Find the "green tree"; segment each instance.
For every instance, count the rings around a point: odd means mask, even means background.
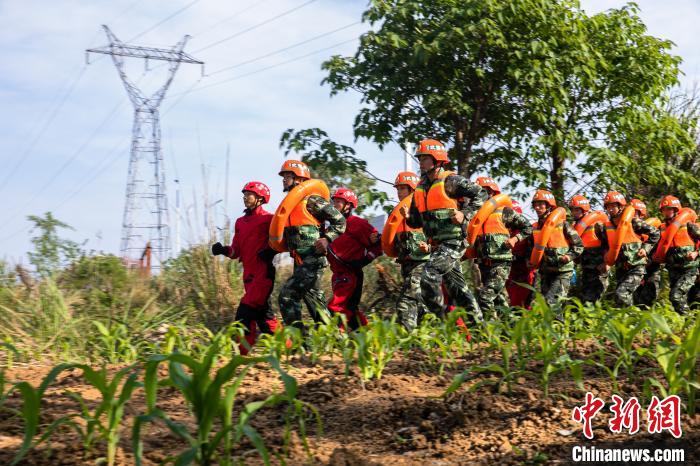
[[[601,172],[602,176],[596,178],[593,187],[600,193],[610,189],[615,189],[625,193],[630,197],[636,197],[646,201],[651,209],[655,209],[661,197],[667,194],[672,194],[678,197],[685,206],[700,207],[700,180],[697,175],[700,171],[700,131],[698,125],[700,114],[700,94],[696,90],[689,93],[675,93],[664,107],[650,113],[636,115],[637,119],[620,126],[619,133],[610,136],[610,148],[602,148],[594,152],[588,162]]]
[[[73,230],[69,225],[56,219],[51,212],[46,212],[43,217],[31,215],[26,218],[35,225],[31,229],[32,232],[38,232],[38,235],[31,238],[34,248],[34,252],[28,252],[30,262],[35,268],[37,272],[40,276],[49,276],[63,265],[72,261],[79,257],[81,253],[80,245],[70,240],[59,237],[58,230],[60,228]]]
[[[291,152],[301,154],[301,159],[308,164],[314,177],[324,180],[332,191],[340,187],[348,187],[356,193],[360,201],[356,212],[361,213],[369,208],[376,207],[383,207],[388,200],[387,194],[376,188],[377,181],[392,184],[376,177],[367,171],[367,162],[356,157],[356,152],[352,147],[336,143],[329,138],[326,132],[318,128],[300,130],[288,129],[280,138],[280,147],[284,148],[286,157]]]
[[[332,94],[353,89],[362,95],[362,105],[354,123],[355,135],[383,145],[393,141],[400,143],[431,135],[452,144],[457,167],[465,177],[485,168],[495,176],[510,176],[515,184],[549,184],[561,198],[564,194],[564,179],[568,172],[594,168],[584,163],[590,152],[605,144],[605,139],[637,116],[652,111],[665,91],[677,81],[679,59],[669,54],[671,43],[647,35],[634,4],[589,17],[574,0],[373,0],[362,18],[377,29],[362,35],[358,51],[351,57],[334,56],[323,64]]]

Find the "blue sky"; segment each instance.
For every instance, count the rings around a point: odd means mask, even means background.
[[[182,65],[160,110],[169,200],[175,206],[175,178],[179,178],[182,210],[188,212],[192,229],[181,219],[182,245],[203,239],[204,165],[210,203],[223,198],[226,149],[230,144],[228,215],[236,217],[242,208],[239,191],[244,182],[253,178],[270,184],[273,207],[281,198],[280,180],[276,173],[284,157],[277,144],[281,133],[288,128],[322,127],[338,142],[352,144],[352,122],[359,105],[359,96],[350,93],[330,98],[328,88],[319,84],[324,76],[319,64],[331,54],[353,54],[357,38],[367,27],[357,23],[366,4],[362,1],[314,0],[171,0],[90,2],[80,1],[0,0],[0,45],[4,54],[0,70],[0,200],[0,259],[26,263],[26,251],[31,250],[28,215],[52,211],[56,217],[76,228],[65,236],[80,242],[87,240],[86,248],[118,253],[120,237],[133,110],[111,60],[94,56],[86,67],[84,49],[108,43],[99,25],[107,23],[119,39],[145,45],[172,46],[186,34],[193,35],[185,50],[206,63],[207,77],[201,78],[199,66]],[[695,31],[700,21],[700,3],[696,0],[640,0],[641,14],[652,35],[673,40],[677,46],[674,52],[683,58],[683,86],[690,87],[700,78],[700,58]],[[361,140],[355,147],[376,175],[391,180],[404,161],[400,147],[390,145],[383,152]],[[129,63],[128,73],[146,89],[153,89],[164,78],[162,66],[143,76],[143,63]],[[337,32],[286,51],[219,73],[215,72],[340,28]],[[625,4],[621,0],[583,0],[581,5],[592,13]],[[216,225],[223,226],[225,219],[222,201],[211,211]],[[296,7],[293,12],[247,32],[248,28]],[[273,66],[324,48],[329,49],[279,66]],[[213,43],[236,33],[242,34],[217,45]],[[183,11],[161,24],[157,24],[184,7]],[[183,96],[194,85],[203,88]],[[227,79],[231,81],[204,88]]]

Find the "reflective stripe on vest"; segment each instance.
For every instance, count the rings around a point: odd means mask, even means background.
[[[287,227],[296,227],[309,225],[314,226],[320,226],[320,222],[312,215],[309,212],[307,208],[307,200],[306,198],[298,204],[292,211],[289,216],[288,220]]]
[[[487,235],[496,234],[502,234],[510,236],[510,232],[505,226],[502,218],[503,212],[503,208],[499,208],[494,211],[486,220],[483,225],[483,234]]]
[[[672,223],[679,227],[669,247],[671,248],[676,247],[694,247],[695,243],[690,236],[687,229],[687,224],[681,226],[678,222],[674,221]],[[663,233],[667,227],[667,224],[664,222],[660,227],[661,232]]]
[[[626,235],[622,241],[622,245],[627,244],[637,243],[641,243],[642,241],[640,237],[634,233],[633,228],[629,228]],[[617,227],[610,221],[605,222],[605,226],[608,244],[613,244],[614,240],[614,235],[617,229]]]
[[[419,212],[423,213],[427,211],[431,211],[445,209],[458,209],[458,204],[456,200],[448,196],[445,191],[444,184],[446,178],[455,173],[448,171],[444,171],[439,174],[437,178],[430,187],[426,194],[423,185],[418,186],[414,194],[415,205]]]
[[[561,248],[569,248],[569,244],[563,232],[563,228],[564,222],[558,224],[550,236],[546,245],[542,246],[538,245],[541,229],[538,222],[532,224],[533,228],[534,248],[540,250],[548,248],[554,249]]]
[[[578,231],[581,227],[584,230],[580,232],[580,236],[582,240],[585,249],[592,248],[596,248],[601,247],[601,240],[597,236],[595,232],[595,223],[589,224],[589,219],[593,217],[594,212],[588,212],[576,223],[575,228]]]

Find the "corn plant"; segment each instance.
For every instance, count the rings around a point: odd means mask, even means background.
[[[645,384],[646,395],[650,398],[650,385],[658,388],[663,397],[676,394],[685,394],[687,398],[687,411],[690,417],[695,415],[696,392],[700,385],[697,381],[697,371],[698,353],[700,349],[700,320],[698,318],[684,339],[675,335],[671,335],[671,341],[665,341],[657,343],[653,355],[666,380],[667,388],[655,378],[649,378]]]
[[[388,321],[377,318],[373,318],[369,325],[362,327],[350,335],[356,347],[357,363],[360,370],[363,382],[375,378],[380,379],[387,363],[393,358],[398,346],[398,339],[397,334],[394,330],[395,324],[394,318]]]
[[[139,346],[133,342],[129,330],[125,324],[118,322],[113,322],[107,325],[99,321],[93,321],[92,323],[99,333],[97,339],[100,344],[96,345],[98,349],[98,357],[109,363],[115,363],[124,362],[129,363],[138,359],[140,352]]]
[[[86,365],[76,364],[71,367],[81,369],[83,379],[100,393],[101,399],[97,406],[92,411],[88,404],[80,394],[68,391],[68,395],[80,404],[81,416],[85,422],[85,427],[81,428],[76,423],[71,423],[82,438],[84,448],[90,451],[96,439],[103,440],[107,445],[107,465],[112,466],[115,462],[118,443],[120,439],[119,429],[124,415],[124,407],[131,397],[135,389],[143,385],[137,380],[138,374],[134,366],[126,367],[118,371],[110,380],[106,368],[97,371]],[[126,376],[126,381],[122,382]]]
[[[270,456],[262,437],[250,424],[253,414],[262,408],[285,402],[292,406],[294,414],[302,412],[308,405],[296,399],[297,385],[295,380],[281,369],[277,360],[271,357],[255,357],[233,356],[230,361],[211,376],[211,372],[220,352],[220,338],[216,338],[200,362],[184,354],[159,355],[151,357],[147,363],[144,384],[148,412],[136,418],[133,429],[134,454],[137,466],[142,464],[143,450],[140,435],[143,424],[149,422],[162,422],[177,436],[188,443],[189,448],[177,455],[176,464],[185,465],[195,462],[201,465],[210,465],[216,460],[218,464],[231,465],[233,448],[244,436],[248,438],[262,457],[265,464],[269,464]],[[278,372],[283,383],[284,392],[271,395],[264,400],[246,403],[235,420],[233,410],[237,392],[249,369],[256,363],[267,363]],[[184,397],[197,422],[196,432],[189,432],[186,426],[176,422],[156,406],[158,385],[167,385],[176,388]],[[157,377],[158,366],[165,361],[169,366],[169,378],[159,381]],[[215,430],[215,421],[220,421],[220,430]],[[304,436],[303,419],[300,424]],[[220,447],[223,453],[217,452]]]
[[[18,464],[30,450],[46,440],[54,431],[59,426],[67,423],[71,420],[66,417],[59,418],[46,427],[42,435],[36,441],[35,438],[39,432],[40,424],[40,409],[41,401],[50,384],[54,381],[61,372],[72,367],[70,364],[61,364],[54,367],[44,378],[37,389],[27,382],[22,381],[14,384],[5,395],[5,398],[15,391],[19,392],[22,399],[22,407],[18,414],[24,421],[24,434],[22,443],[19,450],[10,464],[13,465]]]
[[[280,361],[284,358],[286,364],[289,364],[292,355],[299,351],[304,343],[304,339],[299,329],[292,326],[286,326],[281,329],[276,331],[272,334],[263,334],[258,338],[257,345],[263,348],[263,353],[271,356]]]

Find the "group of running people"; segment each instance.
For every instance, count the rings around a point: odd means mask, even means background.
[[[421,140],[416,151],[421,177],[412,172],[399,172],[394,184],[399,202],[388,219],[381,235],[367,220],[354,214],[360,200],[350,188],[338,188],[332,195],[323,180],[313,179],[305,162],[286,159],[279,172],[286,195],[274,214],[263,209],[270,199],[270,190],[263,182],[251,181],[242,188],[245,214],[236,221],[231,246],[214,243],[211,253],[242,261],[245,293],[235,315],[246,328],[246,342],[241,342],[241,353],[247,353],[254,343],[258,332],[271,333],[281,327],[269,302],[275,281],[274,255],[288,251],[294,260],[294,272],[279,290],[278,303],[284,324],[306,329],[302,317],[302,302],[316,323],[335,312],[344,315],[343,323],[350,331],[368,323],[359,307],[365,266],[384,253],[397,259],[404,282],[396,302],[398,322],[410,330],[416,326],[422,314],[429,312],[442,317],[456,306],[466,309],[471,325],[514,307],[528,307],[537,276],[540,290],[548,304],[555,306],[568,297],[576,264],[580,265],[577,281],[578,297],[585,302],[600,300],[607,287],[611,270],[615,272],[614,300],[618,306],[651,305],[658,297],[662,265],[669,271],[670,300],[678,313],[688,312],[688,302],[698,296],[698,250],[700,230],[694,210],[684,208],[676,197],[668,195],[659,202],[662,219],[648,218],[646,204],[634,198],[629,203],[620,192],[609,192],[603,200],[605,212],[592,210],[588,199],[577,194],[567,203],[574,222],[567,222],[568,211],[558,205],[552,192],[537,189],[531,201],[538,220],[531,224],[517,201],[502,193],[494,179],[479,176],[474,182],[447,169],[448,152],[443,143],[433,139]],[[473,259],[478,266],[480,287],[472,294],[463,273],[462,260]],[[327,302],[320,283],[324,271],[330,265],[333,297]]]

